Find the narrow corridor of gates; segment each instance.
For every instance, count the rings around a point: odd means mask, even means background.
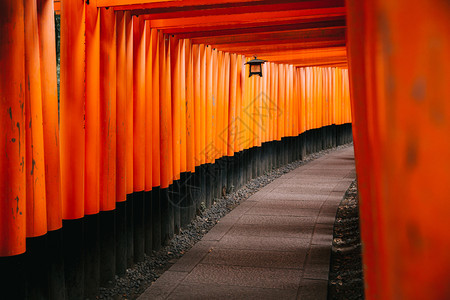
[[[359,191],[365,291],[367,299],[445,299],[449,296],[450,260],[450,186],[449,181],[450,159],[450,59],[450,8],[449,1],[371,0],[46,0],[0,0],[0,276],[1,297],[9,299],[80,299],[91,297],[112,280],[160,249],[217,197],[230,192],[263,173],[323,149],[329,149],[353,141]],[[259,65],[248,65],[256,55]]]
[[[199,242],[165,273],[138,299],[142,300],[151,299],[289,299],[316,300],[327,299],[327,291],[333,227],[337,208],[350,184],[356,177],[353,151],[353,147],[348,147],[323,156],[296,169],[278,178],[254,194],[227,215]]]

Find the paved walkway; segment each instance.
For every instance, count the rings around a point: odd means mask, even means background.
[[[139,299],[326,299],[333,224],[337,207],[355,175],[353,148],[349,147],[321,157],[282,176],[263,188],[237,207],[220,221],[211,231],[153,284]]]

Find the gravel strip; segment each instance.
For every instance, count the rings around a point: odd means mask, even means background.
[[[278,169],[272,170],[267,172],[263,175],[250,181],[240,189],[220,199],[216,199],[210,209],[205,210],[185,228],[169,242],[167,246],[151,256],[146,256],[143,262],[135,264],[133,268],[127,269],[126,274],[120,277],[116,276],[115,282],[111,282],[111,286],[107,288],[100,288],[100,292],[95,299],[135,299],[147,289],[162,273],[168,269],[186,252],[197,242],[225,215],[260,189],[277,178],[309,162],[335,150],[349,147],[354,144],[350,143],[336,148],[324,150],[307,156],[304,160],[295,161]]]
[[[337,212],[334,227],[332,249],[328,287],[328,299],[364,299],[364,286],[362,266],[359,215],[358,194],[356,180],[350,186],[341,202]]]

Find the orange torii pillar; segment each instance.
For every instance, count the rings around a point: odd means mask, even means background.
[[[377,0],[369,2],[348,0],[347,5],[348,11],[349,65],[354,127],[356,165],[360,195],[361,232],[363,245],[363,263],[365,282],[365,294],[367,299],[445,299],[449,296],[448,280],[450,273],[450,237],[449,200],[450,188],[448,171],[450,167],[450,102],[450,63],[447,56],[450,51],[450,7],[448,2],[434,0],[422,2]]]
[[[171,83],[171,71],[170,54],[171,52],[169,40],[164,34],[159,33],[159,51],[160,103],[160,154],[161,188],[160,192],[161,196],[161,240],[162,244],[166,244],[171,238],[174,232],[174,220],[172,203],[170,203],[169,189],[172,185],[173,181],[173,170],[172,123],[172,106]]]
[[[133,193],[133,202],[134,242],[134,261],[137,262],[143,261],[145,248],[144,237],[144,201],[145,179],[145,114],[146,110],[145,103],[145,52],[146,36],[144,28],[144,20],[133,15]]]
[[[98,230],[100,205],[99,198],[101,194],[99,189],[100,185],[99,181],[100,139],[99,107],[100,87],[100,10],[94,4],[85,6],[86,21],[85,54],[86,59],[85,68],[86,75],[85,86],[85,151],[84,206],[85,216],[83,220],[84,244],[86,261],[85,266],[85,295],[95,294],[99,287],[100,269],[100,261],[99,234]]]
[[[134,264],[134,237],[133,230],[134,226],[133,219],[133,183],[134,175],[133,160],[134,156],[133,133],[133,117],[134,97],[133,84],[134,80],[133,69],[134,64],[133,59],[134,55],[133,44],[133,36],[134,38],[133,29],[134,23],[130,12],[126,11],[124,14],[126,47],[126,138],[125,142],[126,146],[126,164],[125,168],[126,172],[126,191],[127,195],[126,212],[126,222],[127,266],[129,267]]]
[[[180,76],[180,68],[181,64],[180,57],[180,50],[178,38],[173,36],[168,36],[170,41],[170,60],[171,82],[170,86],[172,98],[171,100],[172,126],[172,144],[173,150],[172,154],[173,168],[173,191],[169,195],[169,199],[172,206],[174,217],[174,232],[179,234],[180,226],[180,208],[179,204],[180,198],[180,185],[181,149],[181,125],[180,121],[181,115],[181,92],[180,87],[181,83]]]
[[[0,93],[2,97],[0,104],[0,129],[4,136],[0,140],[0,169],[2,170],[0,184],[0,190],[2,197],[0,204],[0,256],[12,256],[24,253],[26,248],[26,189],[25,166],[25,113],[24,109],[25,101],[25,66],[24,59],[25,55],[24,40],[24,8],[23,1],[8,0],[0,2],[0,70]],[[18,256],[10,260],[0,261],[1,269],[16,270],[13,274],[8,274],[0,286],[16,286],[20,287],[16,295],[5,295],[6,297],[11,296],[25,297],[26,291],[26,281],[20,264],[22,256]]]
[[[189,189],[190,187],[189,180],[191,175],[187,165],[187,92],[188,94],[187,87],[186,58],[187,40],[184,39],[179,41],[180,45],[180,90],[181,94],[180,103],[180,135],[181,133],[180,140],[181,146],[180,153],[181,157],[180,164],[180,198],[179,202],[180,208],[180,226],[184,227],[188,225],[194,216],[194,211],[191,210],[192,206],[192,201]]]
[[[152,28],[151,31],[151,41],[152,55],[151,59],[152,63],[152,118],[152,192],[152,217],[153,221],[152,234],[152,246],[153,250],[158,251],[161,246],[161,227],[160,192],[161,179],[160,162],[160,102],[160,79],[159,75],[160,59],[159,35],[156,29]]]
[[[145,248],[145,253],[150,256],[152,253],[153,217],[152,207],[153,169],[153,159],[152,155],[153,149],[152,141],[153,135],[152,107],[153,105],[152,101],[153,93],[152,81],[153,73],[153,52],[151,34],[150,21],[145,21],[144,26],[146,39],[145,40],[145,88],[145,188],[144,211],[144,224],[145,232],[144,236]]]
[[[197,204],[196,200],[198,200],[195,189],[196,182],[195,181],[197,177],[195,173],[195,125],[194,90],[193,57],[192,44],[191,46],[190,40],[185,40],[185,63],[186,83],[185,81],[186,89],[186,172],[187,170],[186,181],[188,197],[188,205],[190,205],[190,220],[195,216],[197,209]]]
[[[83,228],[84,204],[85,143],[85,65],[79,62],[85,61],[85,3],[78,1],[62,1],[61,6],[61,52],[60,103],[61,169],[61,178],[62,206],[63,218],[71,221],[66,221],[63,226],[64,242],[66,290],[69,298],[82,298],[84,294]]]
[[[116,273],[120,275],[124,274],[127,268],[126,259],[127,254],[126,223],[126,217],[127,181],[126,177],[127,155],[127,108],[127,82],[126,73],[127,67],[126,44],[126,20],[124,12],[117,12],[116,15],[116,184],[116,210],[115,215],[116,221],[115,247],[116,253]]]
[[[116,130],[116,62],[116,55],[117,51],[116,44],[116,17],[114,11],[110,9],[100,8],[100,100],[99,115],[100,137],[100,154],[99,185],[100,195],[99,199],[101,212],[100,217],[100,285],[104,285],[113,280],[116,272],[115,241],[114,235],[109,233],[114,232],[116,220],[115,218],[116,200],[116,139],[117,135]]]
[[[62,245],[61,234],[62,220],[60,152],[60,143],[58,117],[58,99],[57,90],[55,30],[54,5],[53,0],[38,0],[37,5],[39,36],[40,44],[40,62],[42,102],[44,150],[46,199],[47,231],[47,254],[49,258],[54,258],[42,263],[47,264],[49,280],[47,284],[49,292],[49,297],[56,299],[63,297],[64,293],[64,282],[63,269],[59,263],[62,257],[61,249]]]

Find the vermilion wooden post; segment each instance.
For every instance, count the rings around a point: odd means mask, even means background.
[[[133,192],[140,192],[144,190],[145,186],[145,62],[145,42],[144,19],[133,16],[133,21]]]
[[[278,97],[277,102],[279,111],[278,115],[277,124],[277,140],[281,140],[281,139],[284,135],[284,121],[286,112],[285,109],[285,97],[284,99],[285,88],[284,73],[283,66],[279,64],[278,67]]]
[[[206,49],[205,45],[199,45],[200,59],[200,78],[199,76],[200,84],[200,150],[201,164],[206,163],[206,145],[207,147],[206,140]]]
[[[243,108],[243,85],[244,81],[243,80],[245,75],[242,68],[243,64],[241,55],[236,55],[236,67],[237,71],[236,84],[236,99],[237,103],[236,122],[236,136],[234,144],[234,151],[239,152],[243,150],[243,142],[244,142],[243,138],[242,133],[244,129],[242,122],[243,114],[242,112]],[[230,75],[231,73],[231,58],[230,60]],[[227,103],[227,99],[224,99],[225,103],[225,107]]]
[[[213,72],[212,63],[212,53],[211,46],[206,45],[205,50],[205,64],[206,62],[205,71],[206,71],[205,76],[206,80],[205,85],[206,92],[205,93],[205,107],[206,111],[205,118],[205,135],[206,133],[205,142],[205,149],[204,149],[206,157],[206,163],[213,163],[213,153],[214,145],[212,133],[212,109],[213,111],[212,98],[213,94],[212,87],[213,89],[212,82],[212,70]]]
[[[193,59],[194,55],[193,51],[193,47],[190,42],[190,40],[186,40],[185,46],[186,48],[186,114],[186,143],[187,171],[195,172],[195,143],[196,139],[195,122],[194,93],[194,63]]]
[[[382,298],[383,292],[380,280],[380,255],[384,254],[379,247],[384,244],[380,241],[379,228],[376,224],[376,220],[378,213],[376,203],[372,202],[376,199],[371,195],[375,193],[373,184],[374,178],[374,173],[370,172],[373,160],[372,153],[373,149],[370,140],[368,119],[367,112],[368,109],[366,99],[367,94],[366,90],[369,84],[366,80],[366,63],[365,59],[366,51],[366,43],[360,43],[360,39],[364,40],[366,34],[365,13],[365,3],[356,1],[347,1],[349,16],[348,21],[350,26],[348,31],[349,37],[349,45],[348,49],[351,83],[353,125],[353,137],[354,141],[356,169],[358,174],[358,180],[359,200],[361,220],[361,235],[363,247],[363,265],[365,285],[365,292],[366,298],[371,299]]]
[[[161,161],[161,189],[167,189],[173,180],[172,173],[173,175],[172,150],[172,120],[171,111],[172,107],[171,103],[170,82],[170,60],[167,55],[169,51],[169,45],[165,40],[165,35],[160,34],[159,38],[160,72],[160,126],[161,133],[160,137]]]
[[[261,89],[261,77],[255,75],[254,80],[254,91],[253,95],[252,100],[254,104],[254,114],[253,118],[254,122],[254,130],[256,135],[255,146],[261,146],[262,127],[261,112],[261,99],[260,95]]]
[[[245,64],[244,66],[245,61],[245,57],[242,55],[237,55],[237,69],[238,85],[237,92],[239,103],[239,108],[238,112],[239,120],[237,124],[238,128],[238,137],[235,145],[239,148],[239,152],[240,151],[244,150],[245,142],[245,132],[246,128],[243,123],[245,116],[244,110],[245,92]]]
[[[225,133],[224,118],[225,118],[224,111],[225,107],[224,92],[224,87],[222,83],[224,81],[224,77],[223,72],[224,72],[223,63],[223,51],[217,51],[217,101],[217,116],[218,116],[216,128],[217,132],[217,139],[219,156],[226,156],[225,145],[227,138],[224,133]],[[228,119],[227,122],[228,125]]]
[[[300,96],[300,133],[304,133],[306,130],[306,83],[305,68],[301,68],[299,69],[300,83],[300,91],[301,95]]]
[[[284,130],[284,137],[289,137],[290,135],[289,125],[291,121],[291,75],[289,71],[289,66],[283,64],[284,76],[284,82],[285,86],[284,90],[285,100],[285,109]]]
[[[170,37],[170,48],[171,54],[170,58],[171,74],[171,83],[169,88],[171,89],[172,101],[171,105],[172,111],[171,110],[172,118],[172,139],[173,155],[172,159],[173,163],[173,180],[180,180],[181,152],[181,125],[180,121],[181,115],[181,87],[180,64],[181,66],[180,53],[179,40],[175,37]]]
[[[280,116],[282,112],[278,102],[278,80],[279,82],[278,73],[278,65],[274,63],[273,68],[274,89],[273,94],[274,111],[273,128],[273,140],[279,140],[278,135],[278,119]]]
[[[186,115],[187,103],[186,99],[187,95],[186,82],[186,40],[179,40],[180,54],[180,94],[181,92],[180,99],[180,142],[181,146],[180,151],[180,172],[185,173],[187,170],[187,147],[186,140],[187,122]]]
[[[61,191],[60,149],[58,115],[57,79],[56,74],[56,63],[55,59],[56,55],[55,38],[54,4],[52,0],[38,0],[38,18],[40,46],[40,60],[42,102],[44,145],[45,173],[46,186],[47,230],[56,230],[61,228],[62,224]]]
[[[222,59],[223,59],[224,73],[224,96],[225,106],[226,104],[227,108],[225,108],[225,112],[227,112],[227,116],[229,113],[229,108],[228,103],[231,103],[230,90],[230,84],[231,86],[230,79],[230,54],[228,53],[224,53]],[[227,120],[226,116],[223,120]],[[227,131],[231,129],[227,127]]]
[[[160,79],[159,72],[160,64],[159,57],[160,59],[159,46],[159,35],[156,29],[151,28],[151,33],[152,61],[152,98],[152,170],[152,177],[153,187],[157,187],[161,185],[160,156],[160,143],[159,145],[160,137]]]
[[[291,133],[294,137],[298,135],[298,106],[299,102],[298,87],[298,77],[297,68],[293,67],[292,69],[293,77],[293,81],[292,79],[293,85],[293,113],[292,111],[293,117],[293,124],[291,124],[291,129],[292,133]]]
[[[27,237],[33,237],[42,235],[47,232],[45,173],[43,135],[42,102],[40,66],[39,41],[38,31],[37,8],[36,1],[27,0],[24,7],[25,11],[24,17],[25,19],[25,74],[26,78],[25,93],[25,118],[26,152],[25,161],[26,183],[26,213]]]
[[[145,191],[151,191],[153,186],[153,116],[153,63],[154,65],[153,56],[153,38],[156,38],[151,33],[150,22],[145,20],[145,28],[144,28],[146,37],[145,52],[145,58],[146,62],[145,71]]]
[[[125,17],[123,12],[117,12],[116,15],[116,201],[121,202],[126,201],[126,164],[127,150],[126,143],[127,123],[126,119],[127,115],[127,85],[126,72],[127,68],[126,43],[126,26]]]
[[[20,254],[25,252],[26,222],[26,190],[25,167],[25,69],[24,59],[25,55],[24,40],[24,12],[23,1],[8,0],[0,2],[0,70],[0,93],[3,99],[0,103],[0,129],[4,136],[0,141],[0,165],[1,172],[0,189],[3,199],[0,203],[0,256],[8,256]]]
[[[97,214],[100,209],[100,188],[99,184],[100,168],[100,116],[99,112],[100,94],[100,10],[94,5],[86,5],[86,43],[85,47],[86,55],[86,61],[85,65],[86,71],[86,77],[85,86],[86,90],[85,103],[85,164],[85,187],[84,198],[85,206],[84,210],[87,215]]]
[[[85,6],[84,2],[76,1],[63,1],[61,4],[61,51],[60,108],[61,162],[62,201],[63,219],[77,219],[84,217],[84,179],[85,157],[85,65],[80,63],[85,61]]]
[[[134,149],[133,140],[133,103],[134,95],[133,84],[134,80],[133,67],[133,56],[134,52],[133,47],[133,19],[129,11],[124,13],[125,26],[126,52],[126,142],[125,140],[126,148],[126,193],[129,194],[133,193],[134,172],[133,169],[133,147]]]
[[[99,179],[100,185],[100,209],[103,211],[109,211],[115,209],[116,195],[116,140],[117,136],[116,131],[116,76],[117,72],[116,67],[116,20],[114,11],[103,8],[101,10],[100,33],[101,37],[100,48],[100,108],[99,112],[100,118],[100,175]]]
[[[268,85],[268,95],[267,93],[268,101],[268,121],[269,125],[268,134],[268,140],[273,142],[274,138],[274,134],[273,136],[274,128],[274,124],[275,114],[274,109],[275,111],[276,107],[274,104],[274,72],[273,68],[274,64],[270,62],[267,63],[267,67]]]
[[[230,84],[228,118],[228,145],[227,155],[231,157],[234,153],[234,145],[236,138],[237,140],[236,129],[236,89],[237,73],[236,58],[236,54],[230,54]]]
[[[363,242],[371,248],[363,250],[366,284],[366,298],[403,299],[414,298],[440,299],[448,297],[448,287],[446,283],[450,268],[449,249],[448,218],[449,204],[447,200],[449,192],[448,176],[450,145],[448,138],[450,109],[447,99],[450,92],[448,84],[450,68],[446,57],[450,50],[448,2],[436,1],[418,3],[379,1],[361,4],[357,1],[348,1],[349,21],[349,39],[350,69],[357,171],[360,188],[362,233]],[[407,8],[408,14],[401,14]],[[377,151],[372,151],[374,144]]]
[[[270,66],[268,63],[264,63],[264,71],[265,77],[263,77],[264,87],[262,98],[262,103],[264,126],[264,142],[269,142],[270,140],[270,104],[271,102],[269,97],[270,93]]]
[[[212,162],[214,163],[219,157],[218,139],[217,128],[218,119],[219,119],[217,110],[218,104],[218,58],[217,54],[218,54],[216,49],[212,49],[211,56],[212,80],[211,78],[212,84],[212,94],[211,98],[212,102],[212,126],[211,131],[213,147],[212,156]]]
[[[194,116],[195,116],[194,120],[195,134],[194,133],[195,141],[195,165],[197,166],[201,165],[201,136],[200,138],[201,132],[201,109],[200,80],[200,50],[197,44],[192,45],[193,59],[193,72],[194,88],[193,86],[194,92]]]

